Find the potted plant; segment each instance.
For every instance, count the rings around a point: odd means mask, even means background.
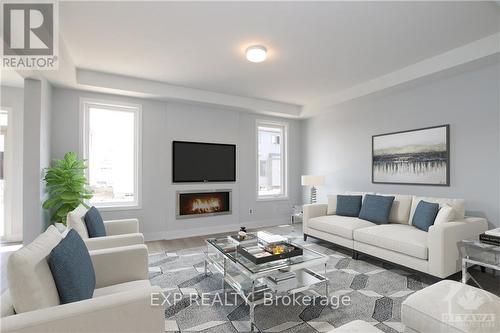
[[[78,159],[77,154],[73,152],[67,152],[63,159],[53,161],[53,166],[46,169],[44,180],[45,182],[49,197],[43,204],[43,208],[51,211],[51,222],[62,232],[66,227],[66,220],[68,212],[72,211],[81,204],[88,206],[85,201],[92,198],[92,194],[87,187],[87,180],[85,174],[85,169],[87,168],[86,161]]]

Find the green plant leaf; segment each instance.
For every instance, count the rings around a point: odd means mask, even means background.
[[[49,209],[54,207],[59,203],[59,199],[56,197],[52,197],[54,198],[47,199],[43,204],[43,208],[45,209]]]
[[[45,170],[44,180],[49,197],[43,204],[43,208],[51,211],[51,221],[56,222],[61,222],[66,223],[66,219],[67,213],[75,209],[84,200],[88,200],[92,198],[92,192],[87,188],[88,184],[85,174],[85,169],[87,168],[86,161],[78,159],[77,153],[71,152],[67,152],[63,159],[53,161],[53,165]]]

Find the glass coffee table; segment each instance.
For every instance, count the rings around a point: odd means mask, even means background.
[[[483,267],[491,268],[495,271],[500,271],[500,246],[492,245],[480,242],[479,240],[474,239],[472,240],[463,240],[457,243],[462,262],[462,283],[467,283],[469,278],[480,287],[480,285],[467,271],[469,265],[477,265]]]
[[[326,264],[329,258],[325,255],[301,246],[284,237],[262,232],[257,232],[254,242],[246,243],[240,243],[228,237],[206,239],[207,247],[205,262],[205,275],[213,268],[223,276],[222,283],[224,290],[226,282],[250,306],[250,330],[258,329],[255,325],[254,310],[257,305],[264,303],[264,298],[270,295],[274,297],[285,294],[289,295],[304,291],[319,284],[324,284],[326,296],[328,300],[328,280],[326,276]],[[264,240],[279,239],[303,250],[303,254],[294,257],[258,264],[245,257],[238,251],[238,247],[254,247],[258,244],[262,244]],[[284,290],[278,288],[271,282],[285,276],[295,275],[292,285],[284,285]],[[312,270],[311,267],[325,267],[325,276]]]

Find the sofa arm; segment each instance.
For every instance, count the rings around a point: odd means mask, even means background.
[[[429,228],[428,235],[429,265],[429,271],[432,275],[444,278],[459,271],[461,266],[459,262],[459,254],[457,244],[460,240],[478,238],[480,234],[488,229],[487,219],[471,217],[466,217],[464,220],[448,222],[443,224],[434,225]]]
[[[303,229],[307,228],[307,223],[310,218],[312,218],[326,215],[328,206],[327,204],[307,204],[303,206]]]
[[[146,245],[141,245],[134,245],[122,247],[89,251],[91,258],[95,273],[96,281],[96,288],[100,288],[121,283],[137,280],[148,280],[148,253]]]
[[[124,234],[135,233],[139,233],[139,223],[138,219],[122,219],[118,220],[112,220],[104,221],[105,229],[108,236]]]
[[[152,293],[162,292],[160,287],[136,288],[130,291],[113,294],[37,310],[9,316],[2,318],[2,333],[35,333],[48,332],[52,333],[81,332],[164,332],[164,307],[160,305],[152,305]]]
[[[89,238],[84,240],[86,246],[89,251],[109,248],[126,246],[140,244],[144,244],[144,238],[143,234],[139,233],[134,233],[130,234],[127,234],[110,236]]]

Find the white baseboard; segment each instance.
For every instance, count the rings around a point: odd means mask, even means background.
[[[287,218],[278,218],[274,219],[265,220],[242,222],[238,224],[231,224],[207,227],[186,229],[173,231],[165,231],[148,233],[144,233],[145,241],[168,240],[199,236],[203,236],[234,231],[239,231],[239,228],[243,225],[249,229],[274,226],[291,223]]]

